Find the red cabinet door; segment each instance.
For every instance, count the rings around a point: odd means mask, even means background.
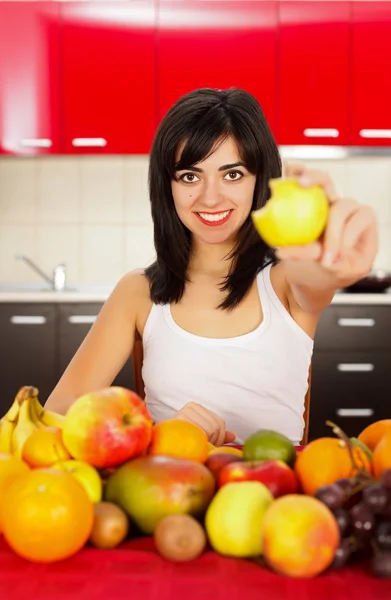
[[[155,125],[155,12],[153,0],[130,0],[132,1],[61,3],[62,40],[62,72],[64,147],[65,153],[135,153],[144,154],[149,152]]]
[[[59,124],[59,97],[60,93],[59,74],[59,4],[52,2],[0,2],[0,154],[31,156],[58,152],[60,143]]]
[[[351,88],[351,106],[349,126],[349,141],[350,145],[373,146],[391,146],[391,3],[372,1],[366,2],[354,2],[352,6],[352,67],[350,84]]]
[[[243,88],[254,95],[260,103],[271,128],[275,131],[275,107],[277,16],[277,2],[237,0],[218,1],[212,0],[160,0],[159,13],[158,48],[158,90],[159,108],[158,113],[160,120],[176,100],[189,91],[202,87],[223,88],[234,86]]]
[[[334,2],[312,1],[291,2],[281,1],[280,6],[278,76],[278,140],[281,145],[312,145],[323,144],[344,145],[347,141],[348,107],[349,33],[349,19],[350,11],[349,2]]]

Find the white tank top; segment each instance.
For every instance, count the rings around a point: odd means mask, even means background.
[[[145,388],[147,406],[154,423],[170,418],[188,402],[196,402],[213,411],[225,420],[227,429],[234,432],[237,436],[235,443],[242,444],[249,435],[260,429],[270,429],[283,433],[296,445],[300,443],[304,428],[304,401],[308,386],[308,376],[313,350],[313,341],[293,319],[279,299],[270,282],[270,264],[257,275],[257,283],[263,314],[263,321],[254,331],[237,337],[220,339],[202,337],[189,333],[177,325],[172,316],[170,305],[153,305],[146,323],[143,336],[144,358],[142,372]]]

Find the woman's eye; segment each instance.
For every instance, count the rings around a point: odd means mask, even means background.
[[[238,171],[230,171],[232,172],[228,172],[225,176],[224,179],[232,181],[235,181],[241,179],[243,175],[242,172]]]
[[[199,178],[193,173],[185,173],[180,176],[180,179],[186,183],[192,183],[199,180]]]

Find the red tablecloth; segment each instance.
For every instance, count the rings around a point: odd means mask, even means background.
[[[214,600],[313,600],[391,600],[391,581],[377,580],[362,569],[347,568],[337,572],[330,572],[314,579],[296,580],[278,576],[261,566],[249,561],[224,558],[210,551],[190,563],[174,564],[164,560],[157,554],[149,537],[128,542],[119,548],[108,551],[86,548],[71,559],[50,565],[33,564],[18,557],[8,549],[3,539],[0,540],[0,596],[6,600]]]

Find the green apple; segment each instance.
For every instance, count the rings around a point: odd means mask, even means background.
[[[245,481],[241,482],[229,483],[220,488],[207,509],[205,520],[205,525],[210,542],[214,550],[224,555],[244,558],[262,555],[262,522],[266,511],[273,500],[273,496],[265,485],[257,481]]]
[[[57,463],[52,467],[58,470],[68,471],[82,486],[85,490],[88,496],[93,503],[99,503],[102,499],[102,482],[98,472],[94,467],[82,461],[74,460],[68,460]]]

